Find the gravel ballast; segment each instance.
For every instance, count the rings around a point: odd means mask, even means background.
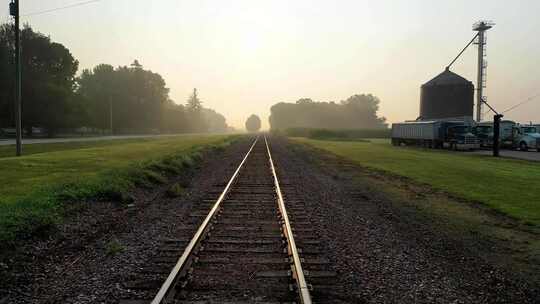
[[[483,245],[484,241],[470,235],[457,239],[433,228],[433,222],[410,208],[403,208],[383,191],[374,191],[372,186],[358,181],[356,175],[366,169],[289,142],[286,138],[270,137],[272,154],[281,183],[285,184],[284,197],[294,197],[302,201],[316,234],[319,238],[323,257],[331,262],[331,270],[337,272],[335,298],[335,303],[540,303],[540,295],[537,286],[481,257],[490,249]],[[15,252],[0,257],[0,303],[117,303],[122,299],[130,298],[131,291],[126,289],[126,282],[132,280],[156,255],[165,240],[173,238],[191,238],[179,227],[187,222],[197,203],[209,192],[218,193],[232,174],[249,148],[251,140],[247,137],[233,143],[223,151],[206,152],[201,162],[190,172],[171,178],[167,184],[148,189],[136,189],[130,194],[134,201],[128,204],[115,202],[84,202],[82,210],[75,213],[53,233],[22,243]],[[177,183],[187,185],[185,192],[176,198],[170,197],[170,187]]]
[[[366,169],[336,159],[309,148],[297,146],[282,138],[275,138],[272,142],[273,155],[281,178],[296,186],[295,196],[303,197],[315,227],[321,237],[322,243],[326,246],[327,258],[333,261],[341,283],[341,297],[349,302],[360,303],[540,303],[539,290],[516,275],[488,263],[481,257],[487,249],[472,242],[456,240],[432,229],[432,222],[424,218],[415,216],[415,211],[400,209],[383,193],[357,181],[354,175]]]

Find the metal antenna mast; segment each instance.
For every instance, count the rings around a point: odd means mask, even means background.
[[[479,21],[474,23],[472,29],[478,32],[478,39],[476,44],[478,45],[478,61],[477,96],[477,106],[476,119],[479,123],[482,119],[482,107],[483,103],[487,103],[487,98],[483,94],[483,89],[486,88],[486,82],[487,62],[484,58],[486,55],[486,39],[485,32],[491,28],[496,24],[490,21]]]

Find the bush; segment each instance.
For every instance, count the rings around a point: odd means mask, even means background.
[[[285,130],[283,134],[290,137],[304,137],[313,139],[328,140],[359,140],[369,138],[391,138],[391,129],[321,129],[299,128],[290,128]]]

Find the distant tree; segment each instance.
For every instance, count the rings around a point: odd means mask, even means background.
[[[226,122],[226,120],[224,116],[211,109],[209,109],[203,108],[202,112],[203,112],[204,119],[207,127],[207,131],[211,133],[218,133],[227,132],[228,130],[228,126]]]
[[[208,127],[206,123],[205,118],[202,111],[203,110],[202,101],[199,99],[197,90],[195,87],[192,94],[188,99],[186,106],[187,115],[191,132],[208,132]]]
[[[164,126],[163,120],[163,109],[173,109],[167,106],[169,90],[164,80],[159,74],[146,70],[137,61],[129,67],[119,67],[115,69],[111,66],[103,64],[95,67],[92,71],[84,70],[79,79],[77,93],[86,100],[89,117],[88,124],[99,129],[105,130],[110,128],[110,118],[112,106],[113,129],[115,133],[153,132]]]
[[[25,25],[21,31],[23,80],[22,105],[23,127],[30,133],[33,127],[45,127],[51,136],[60,129],[85,126],[100,130],[110,129],[111,107],[114,132],[123,133],[157,132],[177,133],[182,132],[221,132],[229,129],[224,116],[212,110],[204,108],[195,88],[185,106],[174,103],[169,97],[169,91],[162,76],[144,68],[138,60],[134,60],[132,64],[115,68],[111,65],[101,64],[91,69],[83,70],[79,77],[75,77],[78,67],[78,62],[66,47]],[[0,28],[0,127],[11,127],[15,126],[14,115],[14,90],[15,86],[13,28],[11,24],[2,24]]]
[[[360,95],[353,95],[346,100],[338,103],[333,102],[316,102],[308,98],[303,98],[294,103],[279,103],[272,106],[270,120],[271,129],[283,129],[296,127],[311,128],[346,129],[358,129],[363,128],[368,129],[387,128],[386,119],[377,115],[379,108],[380,101],[376,96],[369,94],[362,94]]]
[[[198,96],[197,90],[195,87],[193,90],[192,96],[191,94],[188,100],[186,106],[189,111],[194,112],[200,112],[202,108],[202,103]]]
[[[180,133],[185,132],[189,129],[188,122],[186,118],[185,106],[177,104],[173,101],[169,99],[163,106],[161,117],[162,117],[161,124],[160,128],[162,132],[167,133]]]
[[[245,124],[247,131],[252,132],[256,132],[260,130],[261,126],[261,122],[260,118],[256,115],[252,114],[247,120]]]
[[[14,75],[13,54],[14,56],[12,40],[13,33],[11,25],[4,24],[0,26],[0,127],[11,127],[15,125],[13,118],[14,113],[13,111]]]
[[[48,129],[49,135],[52,136],[58,128],[70,126],[69,122],[72,120],[70,116],[74,114],[75,106],[71,101],[72,92],[75,86],[75,75],[78,69],[78,62],[66,47],[59,43],[51,42],[50,38],[40,33],[35,32],[26,24],[21,33],[23,72],[24,73],[22,98],[23,102],[24,122],[30,134],[32,126],[42,126]]]

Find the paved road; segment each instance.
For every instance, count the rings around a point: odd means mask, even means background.
[[[533,161],[540,161],[540,152],[538,152],[531,150],[527,152],[520,151],[514,150],[501,150],[500,152],[500,156],[502,157],[519,159]],[[476,151],[471,152],[467,152],[465,153],[470,153],[484,155],[492,155],[492,151],[490,150],[478,150]]]
[[[108,140],[129,139],[144,138],[163,137],[178,136],[180,135],[127,135],[123,136],[110,136],[88,137],[62,138],[57,138],[35,139],[23,139],[23,144],[31,144],[54,143],[77,142],[97,141]],[[0,146],[11,145],[15,144],[15,139],[0,139]]]

